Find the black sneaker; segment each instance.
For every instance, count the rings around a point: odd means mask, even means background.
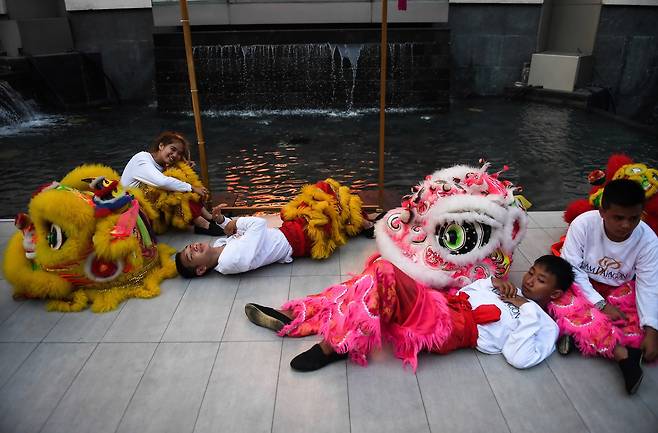
[[[574,345],[574,341],[572,336],[566,334],[559,337],[557,344],[557,350],[559,354],[565,356],[572,352]]]
[[[643,352],[639,349],[628,347],[628,358],[625,359],[618,362],[620,368],[625,382],[625,388],[628,394],[631,395],[637,391],[643,378],[643,372],[641,366]]]
[[[213,236],[222,236],[225,234],[223,229],[219,225],[213,221],[211,221],[208,228],[205,228],[197,226],[194,227],[194,233],[199,234]]]
[[[245,304],[245,313],[251,322],[259,326],[278,332],[286,325],[290,323],[291,319],[279,311],[272,308],[252,303]]]
[[[298,355],[291,360],[290,364],[291,368],[297,371],[305,372],[314,371],[322,368],[331,363],[342,360],[347,359],[347,354],[340,354],[333,352],[328,355],[325,354],[319,344],[316,344],[308,350]]]

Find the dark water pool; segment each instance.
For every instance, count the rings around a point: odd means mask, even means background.
[[[457,163],[477,164],[478,159],[485,158],[498,170],[504,163],[511,167],[506,177],[524,187],[524,193],[534,204],[533,210],[560,210],[573,198],[585,196],[588,189],[586,175],[593,169],[604,166],[610,152],[622,151],[643,162],[658,166],[658,145],[656,137],[639,132],[607,119],[575,109],[538,104],[513,102],[496,99],[456,102],[446,114],[429,114],[418,112],[400,112],[387,114],[386,188],[406,193],[411,185],[433,170]],[[378,176],[378,113],[350,113],[318,112],[291,113],[205,113],[204,124],[212,190],[239,193],[239,204],[277,204],[287,201],[302,184],[331,176],[358,189],[375,189]],[[152,107],[120,106],[64,115],[46,116],[28,125],[0,129],[0,217],[13,217],[17,211],[25,210],[31,194],[39,185],[58,178],[81,162],[102,162],[120,171],[134,153],[145,148],[152,138],[163,129],[178,130],[194,138],[193,118],[186,114],[162,114]]]

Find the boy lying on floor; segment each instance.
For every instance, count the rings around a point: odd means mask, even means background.
[[[220,238],[212,246],[205,243],[191,243],[175,255],[178,273],[186,279],[201,276],[214,269],[223,274],[241,273],[274,263],[291,263],[294,257],[310,257],[316,259],[327,259],[338,247],[346,243],[348,238],[363,232],[372,232],[373,223],[362,210],[361,199],[347,188],[330,178],[315,184],[304,186],[299,194],[281,210],[282,227],[270,229],[263,218],[255,217],[243,217],[231,219],[222,215],[220,206],[213,208],[213,219],[229,238]]]
[[[493,277],[479,280],[462,288],[453,295],[435,290],[417,283],[388,262],[373,257],[363,274],[348,281],[328,288],[319,294],[287,302],[279,310],[250,303],[245,306],[246,316],[255,324],[278,332],[280,336],[300,337],[320,333],[324,340],[292,359],[290,366],[297,371],[314,371],[348,356],[355,362],[365,366],[368,354],[384,340],[393,342],[396,356],[416,369],[417,353],[423,350],[444,354],[459,348],[474,347],[483,353],[492,354],[502,353],[506,360],[516,368],[529,368],[541,362],[553,352],[558,334],[558,326],[543,310],[550,300],[559,298],[570,287],[574,280],[572,269],[568,262],[558,257],[549,255],[538,258],[524,276],[520,290],[511,283]]]

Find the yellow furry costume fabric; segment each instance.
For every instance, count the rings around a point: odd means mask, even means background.
[[[164,244],[157,245],[149,230],[148,216],[155,215],[154,210],[138,191],[125,192],[119,189],[112,190],[109,196],[97,198],[88,180],[102,177],[110,181],[119,181],[119,175],[108,167],[97,165],[84,165],[73,170],[58,183],[54,183],[37,193],[29,203],[29,215],[22,214],[20,218],[25,222],[9,241],[4,258],[4,275],[13,288],[15,297],[47,299],[46,309],[67,312],[84,310],[90,304],[93,312],[103,312],[116,309],[120,302],[130,297],[147,298],[159,295],[161,280],[177,276],[174,262],[170,257],[176,250]],[[105,203],[116,197],[123,199],[115,208],[101,209]],[[127,227],[127,231],[118,230]]]
[[[307,185],[302,188],[300,194],[282,208],[281,217],[284,221],[302,218],[306,221],[305,232],[312,242],[311,257],[315,259],[324,259],[329,257],[336,248],[346,243],[348,238],[357,235],[363,228],[362,202],[359,196],[351,193],[349,187],[343,186],[333,179],[329,178],[313,185]]]
[[[141,189],[144,193],[144,197],[150,202],[152,206],[157,212],[157,217],[151,219],[155,232],[162,235],[170,226],[180,229],[187,229],[192,222],[192,214],[189,206],[190,201],[200,201],[200,196],[193,192],[177,192],[164,190],[146,185],[142,185]],[[195,187],[202,187],[203,185],[194,170],[187,164],[183,162],[178,162],[175,166],[167,169],[162,173],[166,176],[173,177],[189,184]]]

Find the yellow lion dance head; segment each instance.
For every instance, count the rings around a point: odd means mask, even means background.
[[[157,244],[148,221],[156,213],[138,190],[123,191],[119,186],[119,175],[109,167],[98,165],[82,165],[69,173],[59,182],[53,182],[34,195],[29,204],[29,213],[17,216],[16,225],[19,230],[9,241],[4,260],[4,274],[13,287],[15,297],[48,299],[47,309],[61,311],[82,311],[90,302],[92,312],[103,312],[115,309],[121,301],[131,297],[148,298],[159,294],[159,285],[162,280],[176,276],[175,266],[170,257],[174,249],[164,244]]]

